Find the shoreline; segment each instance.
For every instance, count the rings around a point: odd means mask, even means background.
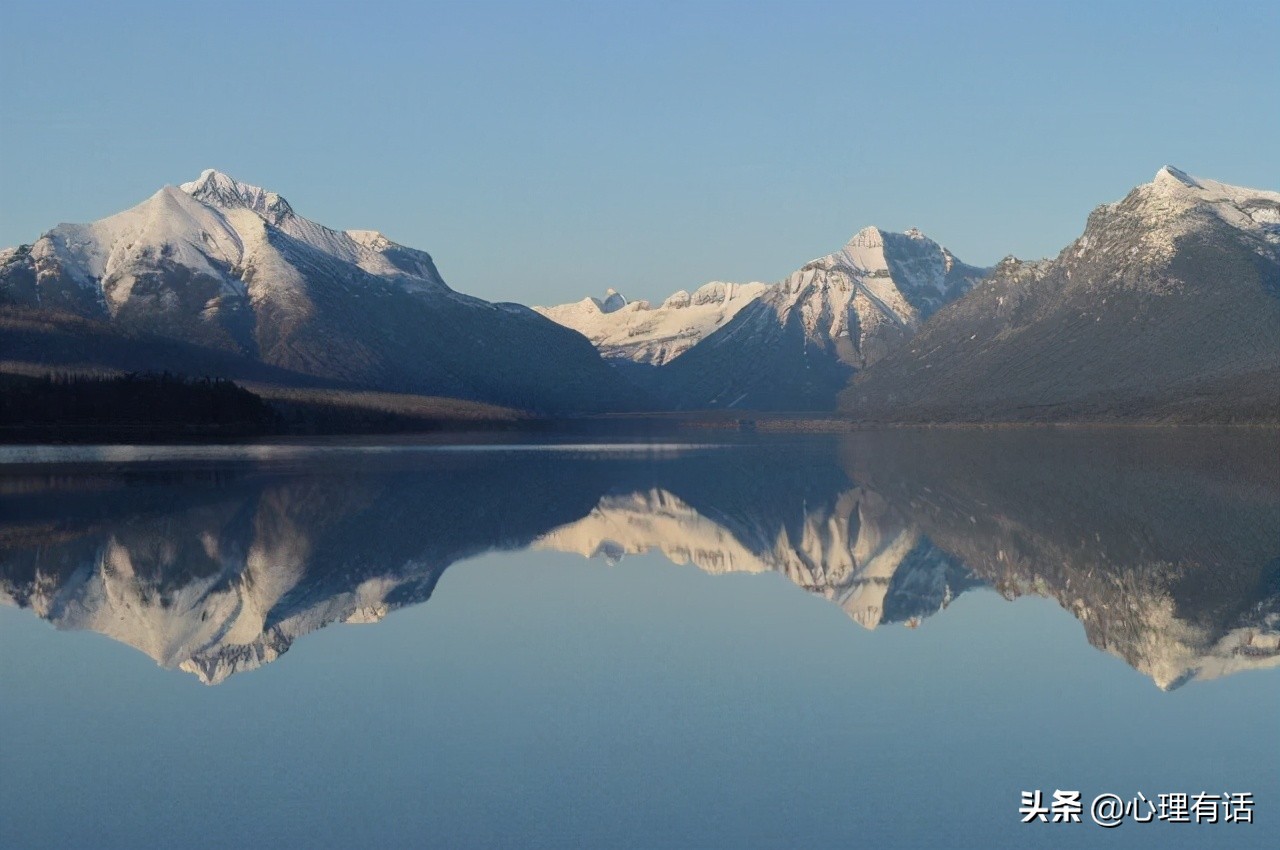
[[[650,415],[567,418],[475,419],[442,419],[416,422],[403,427],[358,429],[254,431],[200,427],[170,429],[141,426],[134,428],[99,428],[91,426],[48,428],[0,427],[0,447],[57,446],[178,446],[325,443],[361,444],[373,441],[446,440],[451,444],[499,441],[520,436],[643,439],[691,433],[730,433],[743,435],[848,434],[887,431],[992,431],[1185,430],[1280,431],[1280,422],[1085,421],[901,422],[873,422],[819,417],[779,416],[729,418],[654,414]]]

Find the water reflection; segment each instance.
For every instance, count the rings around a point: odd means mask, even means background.
[[[711,573],[772,571],[838,605],[863,628],[895,622],[915,626],[973,587],[990,586],[1009,599],[1029,593],[1053,598],[1080,620],[1090,643],[1125,660],[1162,688],[1280,662],[1280,479],[1272,437],[1234,431],[897,432],[836,439],[769,439],[730,448],[665,447],[660,452],[556,450],[289,452],[273,457],[150,458],[152,462],[11,467],[0,478],[0,597],[63,628],[96,630],[211,684],[272,661],[301,636],[332,623],[375,622],[397,608],[429,600],[445,568],[464,558],[494,549],[547,549],[612,560],[650,550]]]

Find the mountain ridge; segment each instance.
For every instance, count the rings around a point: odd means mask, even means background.
[[[1018,421],[1033,420],[1280,421],[1280,193],[1232,186],[1167,167],[1117,202],[1098,206],[1089,216],[1084,232],[1052,259],[1027,262],[1007,257],[968,295],[938,312],[913,341],[858,377],[840,398],[843,414],[871,421]]]
[[[59,224],[32,244],[0,252],[0,308],[10,317],[24,312],[46,318],[47,332],[20,345],[27,361],[41,363],[41,353],[72,349],[89,354],[59,316],[91,321],[99,335],[121,340],[120,347],[139,337],[187,345],[191,371],[236,378],[254,370],[252,363],[326,384],[461,398],[547,412],[615,410],[636,403],[634,392],[582,338],[520,305],[491,303],[453,291],[445,284],[429,254],[395,243],[376,231],[337,231],[298,215],[284,197],[207,168],[196,181],[161,189],[133,208],[86,225]],[[46,357],[44,364],[52,370],[69,364]],[[228,370],[228,358],[240,364]]]
[[[629,302],[611,288],[604,300],[590,297],[574,303],[534,308],[550,318],[584,334],[605,356],[670,406],[680,409],[727,407],[810,410],[835,408],[835,395],[857,370],[863,369],[909,338],[921,321],[971,288],[987,270],[962,263],[948,250],[915,228],[897,234],[871,225],[855,233],[839,251],[810,261],[776,284],[710,282],[691,293],[679,289],[655,308],[647,301]],[[659,368],[637,371],[633,365]]]
[[[908,340],[923,318],[967,292],[986,271],[960,262],[951,252],[916,229],[899,234],[868,226],[857,232],[839,251],[810,261],[779,283],[773,284],[723,326],[666,366],[661,378],[666,395],[679,409],[722,407],[770,410],[833,410],[837,394],[855,373],[866,368]]]
[[[627,361],[652,366],[665,365],[700,342],[763,292],[767,284],[755,282],[743,284],[713,281],[693,291],[679,290],[669,296],[656,308],[644,300],[630,301],[611,287],[603,300],[589,296],[581,301],[549,307],[533,307],[535,311],[584,335],[612,362]]]
[[[1081,235],[1053,258],[1026,262],[1010,256],[989,270],[969,265],[914,227],[900,234],[872,226],[858,231],[837,251],[810,261],[777,284],[711,282],[693,291],[677,290],[656,306],[609,289],[604,296],[552,307],[494,304],[449,289],[429,253],[401,245],[375,230],[335,230],[301,216],[282,195],[210,168],[180,186],[165,186],[135,207],[88,224],[57,224],[32,244],[0,250],[0,360],[27,371],[170,369],[219,377],[449,397],[556,415],[646,410],[826,411],[864,422],[1144,421],[1280,422],[1280,192],[1226,185],[1166,165],[1120,200],[1093,209]]]

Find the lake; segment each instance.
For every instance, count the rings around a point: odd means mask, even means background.
[[[1274,431],[1132,428],[891,431],[836,436],[705,434],[663,442],[331,442],[233,446],[0,448],[0,847],[1063,847],[1274,847],[1280,844],[1280,469]],[[1131,805],[1117,827],[1096,824],[1093,801],[1108,793]]]

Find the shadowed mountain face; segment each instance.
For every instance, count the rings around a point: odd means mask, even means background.
[[[531,547],[611,560],[650,550],[714,574],[774,572],[837,605],[864,628],[895,622],[915,626],[973,588],[989,584],[1009,598],[1031,593],[1051,597],[1081,621],[1090,643],[1120,657],[1164,688],[1241,669],[1280,664],[1280,485],[1269,439],[1199,430],[1191,433],[899,433],[637,453],[565,451],[396,451],[368,454],[301,453],[288,462],[181,462],[17,468],[0,476],[0,597],[67,629],[97,630],[210,683],[274,660],[301,636],[334,622],[375,622],[394,609],[428,600],[447,566],[487,550]]]
[[[911,338],[920,324],[942,306],[967,293],[988,270],[963,264],[942,246],[915,229],[896,234],[868,226],[853,236],[840,251],[813,260],[777,284],[711,282],[693,292],[677,291],[656,308],[644,300],[631,302],[611,289],[604,300],[590,297],[576,303],[534,308],[546,316],[585,335],[607,359],[655,397],[676,409],[833,410],[836,396],[855,372],[868,367]]]
[[[912,340],[857,377],[840,398],[842,410],[864,419],[884,421],[1081,421],[1134,420],[1205,422],[1280,421],[1280,193],[1232,186],[1194,178],[1168,166],[1117,203],[1102,205],[1090,215],[1084,233],[1053,260],[1029,263],[1006,259],[967,296],[940,310]]]
[[[756,299],[656,373],[654,387],[678,409],[733,408],[764,410],[833,410],[837,396],[853,374],[872,365],[910,340],[922,322],[942,306],[967,293],[987,271],[960,262],[945,248],[914,229],[901,234],[870,227],[856,233],[840,251],[809,262],[786,279],[765,289]]]
[[[29,245],[0,251],[0,361],[15,361],[29,370],[105,369],[178,371],[296,385],[372,389],[454,397],[550,412],[616,410],[636,403],[631,390],[582,337],[519,305],[491,303],[450,290],[427,253],[396,244],[374,230],[337,231],[300,216],[281,196],[210,170],[180,187],[166,186],[138,206],[90,224],[60,224]]]

